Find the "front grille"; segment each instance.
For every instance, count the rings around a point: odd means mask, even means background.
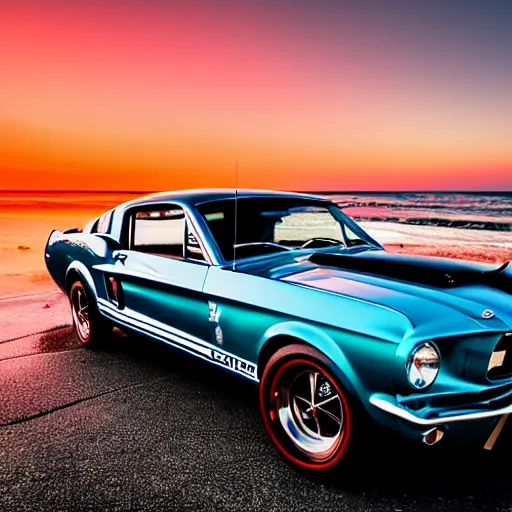
[[[496,346],[492,354],[489,362],[487,375],[490,380],[502,379],[503,378],[512,377],[512,333],[508,333],[502,337]]]

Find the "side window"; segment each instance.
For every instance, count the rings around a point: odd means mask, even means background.
[[[170,256],[183,258],[183,247],[185,232],[185,216],[183,210],[177,207],[170,209],[163,209],[147,210],[136,212],[132,218],[132,228],[130,246],[131,250],[165,256]]]
[[[194,233],[188,230],[185,214],[181,207],[173,206],[167,206],[162,208],[138,211],[131,216],[131,224],[129,246],[131,250],[162,256],[199,261],[205,261],[201,247]]]

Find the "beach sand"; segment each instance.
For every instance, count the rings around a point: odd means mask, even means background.
[[[64,230],[74,227],[83,227],[87,222],[120,203],[135,197],[129,194],[107,194],[89,195],[85,201],[83,195],[66,193],[56,199],[42,194],[17,196],[13,193],[1,193],[0,194],[0,298],[51,292],[57,290],[46,269],[44,258],[44,247],[52,229]],[[391,252],[422,254],[500,263],[512,259],[512,242],[510,233],[498,233],[442,227],[401,225],[383,222],[360,222],[363,226]]]
[[[0,192],[0,298],[56,291],[56,287],[47,271],[44,259],[44,250],[48,237],[53,229],[63,230],[75,227],[82,228],[87,222],[120,203],[133,198],[133,196],[124,194],[108,195],[110,194],[89,195],[85,201],[82,193],[73,194],[67,193],[60,195],[44,193],[29,193]]]
[[[401,224],[390,222],[380,222],[363,221],[359,223],[366,231],[383,245],[390,252],[413,254],[471,260],[499,264],[512,260],[512,233],[482,230],[429,226]]]

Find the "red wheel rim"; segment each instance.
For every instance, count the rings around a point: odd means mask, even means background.
[[[285,362],[275,371],[265,376],[261,383],[260,404],[264,424],[272,440],[282,454],[293,463],[303,468],[313,470],[326,470],[336,465],[344,455],[348,447],[351,434],[351,416],[347,400],[336,380],[326,369],[312,360],[301,358],[293,358]],[[315,395],[311,395],[309,404],[307,398],[296,395],[293,387],[297,379],[307,373],[319,375],[321,379],[310,386],[318,399],[318,391],[317,382],[324,382],[325,400],[315,403]],[[340,425],[338,434],[327,433],[325,427],[319,426],[319,418],[323,417],[331,426],[335,424],[333,416],[339,416]],[[294,375],[295,370],[295,379],[289,389],[286,389],[287,384]],[[336,404],[338,400],[340,413],[336,414]],[[289,399],[283,401],[283,397],[288,392]],[[328,402],[332,410],[326,412]],[[333,387],[330,393],[328,387]]]

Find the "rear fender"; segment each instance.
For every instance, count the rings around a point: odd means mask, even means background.
[[[68,267],[66,274],[66,288],[69,292],[69,288],[72,283],[68,282],[70,275],[73,271],[79,274],[82,279],[88,286],[91,292],[96,300],[98,296],[95,282],[90,272],[86,266],[82,262],[74,260]]]

